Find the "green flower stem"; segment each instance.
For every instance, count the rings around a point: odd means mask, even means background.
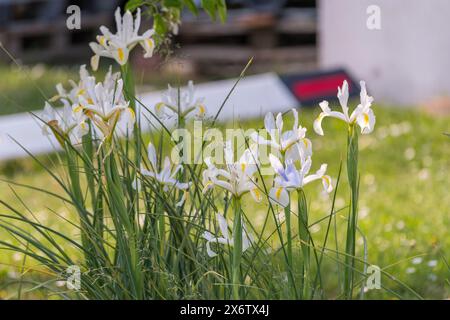
[[[77,153],[75,151],[67,142],[66,149],[67,165],[70,181],[71,192],[72,192],[74,199],[73,199],[76,207],[80,218],[81,234],[81,240],[84,247],[88,247],[89,242],[88,235],[90,231],[90,222],[86,210],[85,210],[83,193],[81,189],[77,157]],[[90,260],[88,256],[86,256],[86,260]]]
[[[357,226],[358,191],[358,134],[353,125],[349,127],[347,147],[347,167],[348,179],[351,191],[350,205],[350,209],[347,228],[346,243],[345,269],[344,278],[344,291],[346,299],[351,299],[353,292],[353,280],[354,275],[353,271],[355,264],[355,242]]]
[[[126,99],[129,103],[130,108],[135,112],[136,120],[134,127],[133,133],[135,142],[135,164],[136,168],[140,168],[141,150],[141,139],[140,132],[139,115],[136,109],[135,91],[135,87],[133,75],[130,63],[128,62],[123,66],[121,68],[121,75],[124,82],[124,95]]]
[[[237,300],[241,299],[240,298],[241,274],[240,269],[242,254],[242,223],[241,208],[240,199],[236,197],[233,197],[234,220],[233,229],[233,245],[232,268],[232,275],[233,295],[233,299]]]
[[[288,279],[289,287],[293,296],[297,296],[295,285],[295,280],[293,274],[293,259],[292,240],[291,217],[291,213],[290,200],[289,203],[284,209],[286,226],[287,247],[287,251],[286,253],[287,257],[286,261],[287,263],[287,275]]]
[[[308,299],[310,295],[309,293],[310,289],[309,279],[310,273],[310,241],[311,243],[310,234],[308,228],[308,211],[306,197],[304,192],[301,188],[298,191],[298,226],[302,256],[301,269],[301,295],[302,299]]]
[[[117,243],[116,248],[118,259],[122,265],[120,266],[125,272],[125,278],[124,282],[131,283],[133,291],[133,298],[138,299],[143,299],[143,275],[139,261],[137,243],[137,227],[130,217],[124,200],[125,196],[123,192],[122,180],[120,177],[114,157],[114,154],[110,154],[105,159],[106,188],[109,200],[109,205],[112,219],[114,223],[117,234]]]

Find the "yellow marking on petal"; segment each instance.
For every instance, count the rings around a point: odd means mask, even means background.
[[[129,113],[130,113],[133,120],[136,118],[134,110],[132,108],[128,108]]]
[[[85,90],[84,89],[80,89],[77,94],[77,96],[80,96],[85,94]]]
[[[117,50],[120,63],[121,62],[125,61],[124,60],[124,52],[122,48],[118,48]]]
[[[206,193],[209,189],[210,187],[214,185],[212,181],[208,181],[205,185],[202,193]]]
[[[254,190],[253,188],[253,192],[255,196],[255,198],[258,200],[256,201],[261,201],[262,199],[262,198],[261,194],[259,190],[255,188]]]
[[[162,103],[157,103],[156,106],[155,106],[158,112],[162,110],[161,109],[165,106],[164,103],[160,102]]]
[[[83,109],[84,108],[80,105],[79,105],[73,109],[73,112],[77,113],[82,111]]]
[[[302,141],[305,147],[308,147],[308,140],[306,139],[302,139]]]
[[[322,179],[326,181],[324,182],[328,185],[330,185],[330,178],[327,176],[323,176]]]
[[[100,36],[98,40],[101,45],[104,46],[105,46],[105,42],[106,38],[104,36]]]
[[[369,124],[369,116],[366,112],[364,115],[363,113],[364,120],[364,124],[367,125]]]
[[[206,110],[204,105],[199,105],[199,114],[202,115],[204,114]]]
[[[243,162],[241,165],[241,171],[244,172],[245,172],[246,166],[245,162],[244,164]]]
[[[88,98],[87,101],[89,104],[93,105],[94,103],[95,102],[91,99],[93,98]]]
[[[281,196],[281,191],[282,193],[283,188],[279,187],[276,191],[275,195],[277,200],[279,200]]]
[[[145,40],[147,45],[151,50],[154,46],[154,43],[152,39],[147,39]]]

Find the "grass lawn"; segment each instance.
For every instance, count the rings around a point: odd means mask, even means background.
[[[359,226],[366,239],[368,247],[368,262],[377,265],[396,279],[382,278],[383,289],[368,291],[366,298],[450,298],[450,269],[447,263],[450,259],[450,238],[447,230],[450,225],[450,138],[442,133],[450,131],[450,119],[432,117],[413,109],[399,109],[392,106],[374,106],[377,119],[374,134],[360,137],[360,191]],[[46,172],[30,158],[0,163],[0,199],[27,215],[33,215],[41,222],[77,239],[75,230],[66,220],[75,221],[75,213],[61,201],[38,191],[18,186],[6,181],[32,186],[56,193],[63,192]],[[41,268],[31,261],[24,261],[22,254],[0,249],[0,298],[17,298],[18,287],[24,273],[21,298],[49,298],[44,291],[29,289],[48,279]],[[319,112],[318,108],[301,112],[300,121],[306,127],[313,143],[314,161],[312,170],[316,170],[322,162],[328,163],[329,175],[336,177],[341,159],[345,158],[346,129],[341,122],[324,120],[325,137],[320,137],[312,131],[312,122]],[[22,93],[12,81],[26,81],[17,74],[0,83],[0,115],[19,111],[16,107],[27,105],[26,109],[41,109],[43,101],[36,101],[35,94]],[[316,221],[330,213],[330,197],[321,195],[319,184],[306,187],[311,210],[311,221]],[[54,83],[67,78],[67,74],[55,70],[40,76],[39,85],[49,97],[54,94]],[[262,225],[266,211],[249,200],[243,207],[256,227]],[[327,270],[324,282],[331,288],[337,288],[338,280],[331,250],[325,260]],[[64,174],[56,155],[39,157],[54,173]],[[345,231],[346,210],[341,210],[337,217],[337,232],[340,245]],[[320,244],[325,235],[326,220],[312,226],[313,237]],[[338,208],[345,208],[348,202],[348,190],[341,186],[336,203]],[[262,127],[262,121],[244,122],[243,127],[256,128]],[[10,234],[0,229],[0,240],[16,241]],[[363,238],[359,237],[358,254],[362,256]],[[334,235],[327,244],[328,248],[335,250]],[[0,214],[11,214],[10,210],[1,206]],[[12,96],[17,105],[7,103]],[[38,274],[30,269],[39,270]]]

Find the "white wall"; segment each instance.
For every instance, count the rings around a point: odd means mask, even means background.
[[[366,80],[369,91],[377,100],[389,103],[410,104],[417,104],[439,95],[450,95],[450,0],[319,0],[319,23],[320,63],[321,67],[344,66],[358,79]],[[381,30],[369,30],[366,26],[368,15],[365,11],[369,5],[378,5],[381,10]]]

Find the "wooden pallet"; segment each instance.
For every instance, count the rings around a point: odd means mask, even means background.
[[[12,56],[26,63],[47,62],[56,62],[60,61],[66,63],[77,62],[88,57],[91,53],[86,48],[88,42],[94,40],[100,25],[110,25],[113,21],[113,6],[107,11],[97,13],[86,10],[81,6],[81,30],[69,30],[66,25],[67,14],[65,14],[65,8],[71,4],[82,4],[84,1],[42,0],[20,0],[1,3],[0,10],[11,11],[6,16],[7,22],[0,25],[0,41]],[[36,8],[36,4],[45,8],[52,8],[51,12],[47,12],[44,16],[37,14],[29,18],[21,16],[16,17],[13,13],[18,5],[22,12]],[[0,60],[10,61],[9,57],[0,51]],[[41,13],[46,10],[40,10]]]
[[[228,19],[225,24],[211,23],[206,16],[184,20],[177,40],[181,48],[175,52],[180,59],[194,63],[198,72],[215,75],[237,75],[252,56],[254,58],[252,72],[275,70],[283,73],[310,70],[315,68],[317,64],[317,51],[315,41],[317,29],[315,8],[288,8],[277,14],[269,12],[259,12],[247,9],[230,10]]]
[[[180,34],[173,40],[180,48],[175,51],[175,56],[187,61],[200,73],[225,76],[234,76],[239,73],[251,57],[255,59],[251,70],[255,72],[273,70],[284,72],[315,69],[317,58],[317,52],[315,40],[317,30],[316,13],[314,6],[308,8],[285,8],[275,12],[246,8],[229,10],[227,22],[224,24],[211,22],[210,18],[204,13],[197,17],[185,15],[180,30]],[[11,23],[5,28],[0,26],[0,39],[12,55],[27,63],[60,61],[66,63],[85,61],[91,53],[86,44],[94,39],[101,24],[109,26],[114,23],[112,11],[88,15],[82,11],[82,31],[70,31],[65,26],[67,15],[61,15],[52,19]],[[151,61],[145,65],[152,67]],[[141,63],[141,59],[137,59],[136,63]],[[33,2],[39,0],[27,0]]]

